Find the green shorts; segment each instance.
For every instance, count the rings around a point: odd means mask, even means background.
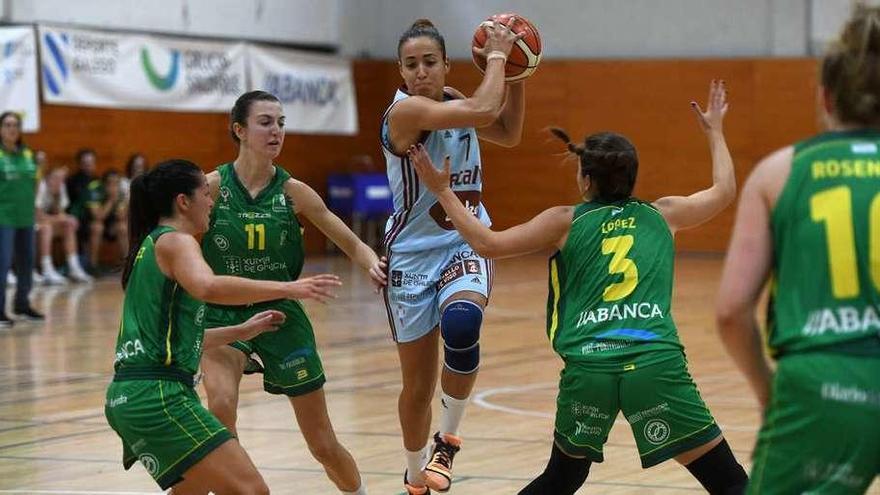
[[[317,351],[313,329],[301,305],[296,300],[253,305],[248,307],[234,307],[208,306],[205,321],[205,328],[213,328],[240,324],[258,312],[270,309],[282,311],[286,316],[286,321],[277,331],[264,333],[248,341],[238,341],[228,344],[249,355],[254,352],[259,356],[264,368],[264,390],[270,393],[291,396],[303,395],[321,388],[326,381],[321,361]]]
[[[123,466],[127,470],[138,460],[164,491],[181,480],[184,473],[216,448],[233,437],[220,421],[201,405],[199,398],[193,388],[178,381],[154,379],[115,381],[110,384],[106,394],[105,415],[110,425],[123,441]]]
[[[780,359],[773,380],[770,403],[753,454],[753,465],[747,494],[788,494],[792,493],[833,494],[864,493],[880,469],[880,358],[815,352],[789,355]]]
[[[555,426],[555,441],[562,450],[572,456],[583,456],[594,462],[603,462],[603,447],[619,411],[623,412],[633,431],[643,468],[651,467],[710,441],[721,433],[688,372],[684,355],[677,351],[670,353],[670,358],[656,363],[626,371],[612,372],[592,370],[576,363],[567,363],[561,374]]]

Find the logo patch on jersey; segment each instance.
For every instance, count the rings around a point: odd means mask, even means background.
[[[445,130],[444,134],[443,135],[444,138],[449,139],[447,138],[452,138],[453,136],[450,130]]]
[[[878,154],[878,147],[876,143],[853,143],[851,146],[851,151],[855,154]]]
[[[286,199],[284,194],[279,193],[273,196],[272,203],[272,211],[280,213],[286,212],[288,208]]]
[[[159,469],[159,463],[156,457],[149,453],[143,453],[138,456],[139,460],[150,475],[154,476],[158,473]]]
[[[468,208],[476,217],[479,211],[481,194],[481,191],[454,191],[455,194],[466,208]],[[430,216],[433,218],[440,228],[451,231],[456,229],[438,201],[432,205],[429,211]]]
[[[465,270],[462,263],[458,262],[446,268],[442,273],[437,284],[437,289],[440,290],[450,283],[457,279],[462,278],[465,274]]]
[[[226,270],[228,274],[238,274],[242,273],[242,261],[240,257],[234,256],[227,256],[223,258],[226,266]]]
[[[646,423],[644,430],[644,436],[651,444],[658,445],[664,443],[669,438],[670,430],[669,424],[660,419],[654,419]]]
[[[224,236],[217,233],[214,237],[214,242],[218,249],[222,251],[227,251],[229,247],[229,243],[228,239]]]
[[[220,189],[220,197],[221,199],[224,203],[228,202],[231,196],[231,192],[227,187],[223,186]]]

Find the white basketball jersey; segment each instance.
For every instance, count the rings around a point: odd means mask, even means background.
[[[386,249],[396,252],[410,252],[443,247],[462,240],[434,195],[420,184],[416,171],[406,156],[395,154],[390,141],[387,117],[393,105],[410,95],[400,88],[382,118],[381,129],[381,141],[386,161],[386,170],[393,196],[394,212],[386,224],[384,242]],[[491,224],[488,214],[481,203],[482,171],[478,139],[474,127],[425,131],[420,139],[436,167],[443,167],[445,157],[449,155],[451,163],[451,188],[467,207],[487,226]]]

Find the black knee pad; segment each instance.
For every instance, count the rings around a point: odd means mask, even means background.
[[[566,454],[554,443],[549,462],[543,473],[522,490],[518,495],[572,495],[583,485],[589,473],[591,461],[584,458],[575,458]]]
[[[441,316],[441,334],[444,340],[444,360],[445,366],[456,373],[467,374],[475,372],[479,366],[479,337],[483,314],[482,308],[476,303],[465,300],[458,300],[450,303],[445,307]]]
[[[702,456],[685,466],[709,493],[713,495],[739,495],[745,492],[748,481],[748,477],[745,471],[735,458],[726,440],[725,438],[718,445]]]

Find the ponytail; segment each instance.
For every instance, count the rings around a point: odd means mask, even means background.
[[[142,243],[146,237],[158,224],[159,217],[157,211],[150,200],[147,181],[148,174],[141,174],[133,179],[130,184],[130,192],[128,220],[129,250],[122,276],[122,285],[125,290],[136,257]]]
[[[548,130],[556,137],[565,143],[568,151],[579,158],[581,177],[589,176],[596,189],[596,198],[604,202],[613,202],[631,197],[634,188],[638,169],[638,157],[635,148],[629,140],[620,134],[609,132],[600,132],[586,137],[582,146],[572,143],[567,133],[559,127],[552,127]]]

